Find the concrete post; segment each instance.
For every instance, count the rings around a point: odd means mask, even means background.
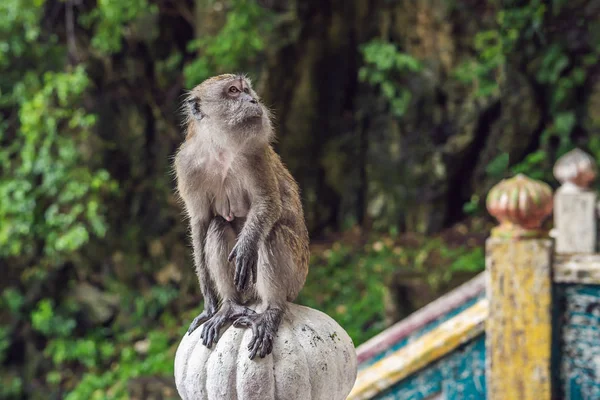
[[[554,166],[554,175],[562,185],[556,192],[555,196],[554,217],[554,235],[556,242],[556,252],[561,254],[568,253],[593,253],[597,251],[598,241],[598,218],[597,213],[598,195],[588,188],[597,175],[596,163],[592,157],[579,149],[575,149],[561,157]]]
[[[551,271],[553,251],[553,242],[540,227],[544,219],[550,214],[552,207],[552,193],[549,185],[527,178],[523,174],[503,181],[490,190],[487,200],[487,206],[490,213],[500,221],[500,225],[492,231],[492,236],[486,242],[487,295],[489,303],[489,314],[486,324],[486,371],[488,400],[518,399],[523,400],[550,400],[552,392],[551,380],[552,306],[552,280]]]

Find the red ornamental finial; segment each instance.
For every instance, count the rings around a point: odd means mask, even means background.
[[[553,195],[550,186],[543,182],[531,179],[521,173],[512,178],[503,180],[491,189],[486,200],[488,212],[500,222],[500,226],[494,229],[492,236],[538,236],[542,233],[539,228],[544,220],[552,212],[553,202]]]

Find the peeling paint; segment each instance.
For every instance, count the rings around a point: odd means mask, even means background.
[[[470,307],[485,296],[485,280],[486,272],[482,272],[471,280],[422,308],[357,348],[357,354],[360,365],[359,370],[364,369],[411,343],[453,317]]]
[[[562,318],[561,337],[562,335],[560,370],[564,400],[595,400],[600,399],[600,285],[562,285],[559,289],[560,295],[564,304],[564,310],[561,310]]]
[[[372,398],[382,400],[477,400],[484,399],[486,391],[485,378],[485,351],[484,336],[480,335],[472,341],[446,356],[398,383],[386,391]]]
[[[554,281],[562,283],[573,283],[596,284],[600,284],[600,254],[577,254],[575,255],[557,255],[553,267]]]
[[[524,400],[550,400],[552,391],[551,383],[552,317],[552,280],[551,271],[553,251],[552,241],[547,239],[534,239],[514,241],[490,238],[486,244],[488,279],[487,294],[490,306],[489,312],[490,316],[486,322],[487,376],[488,399],[495,400],[517,399]]]
[[[484,322],[488,312],[488,304],[486,299],[481,299],[472,306],[411,343],[393,353],[382,360],[365,369],[360,371],[354,387],[348,398],[349,400],[369,399],[422,368],[443,357],[460,346],[466,343],[483,332]]]

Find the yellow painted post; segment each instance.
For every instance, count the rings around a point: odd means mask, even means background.
[[[490,191],[487,200],[488,211],[500,221],[500,225],[492,231],[492,236],[486,242],[487,295],[489,303],[489,314],[486,323],[486,374],[488,400],[550,400],[552,395],[551,373],[552,321],[552,277],[551,270],[554,245],[546,232],[540,229],[541,223],[552,211],[552,192],[549,186],[521,175],[512,178],[502,181]]]

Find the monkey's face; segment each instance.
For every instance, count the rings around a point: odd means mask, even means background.
[[[188,103],[191,116],[199,121],[205,118],[209,118],[216,122],[223,123],[231,127],[242,125],[262,124],[267,113],[251,86],[249,80],[242,76],[230,75],[228,74],[210,78],[199,85],[192,91],[192,95]]]

